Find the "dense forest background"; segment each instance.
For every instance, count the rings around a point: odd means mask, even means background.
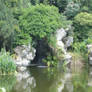
[[[32,41],[33,39],[44,38],[47,36],[45,35],[49,35],[52,33],[58,28],[62,25],[65,25],[68,20],[72,21],[72,24],[74,28],[74,34],[75,42],[74,47],[78,45],[75,44],[79,44],[80,41],[81,45],[82,45],[86,44],[84,42],[88,43],[92,40],[90,40],[92,32],[90,31],[92,31],[91,26],[92,28],[92,14],[91,16],[92,10],[92,0],[0,0],[0,48],[5,47],[6,47],[7,50],[12,50],[10,49],[16,46],[16,45],[23,44],[27,44],[27,43]],[[51,20],[54,20],[54,23],[49,23],[52,21],[48,21],[48,18],[43,20],[42,21],[48,22],[48,27],[45,33],[40,30],[44,30],[45,23],[42,27],[39,22],[40,22],[40,20],[37,21],[36,19],[38,16],[40,11],[42,11],[44,14],[42,15],[46,15],[44,11],[48,12],[47,17],[50,17],[53,13],[55,17],[51,18]],[[61,21],[59,20],[58,20],[58,24],[56,20],[59,19],[60,16],[61,17]],[[52,25],[52,24],[56,25],[50,29],[50,28]],[[38,22],[40,28],[38,28],[37,22]],[[31,18],[31,14],[35,16],[33,16]],[[39,31],[37,34],[37,30],[39,29]],[[35,23],[34,27],[33,28],[33,24]],[[36,9],[38,11],[35,13]],[[63,19],[65,21],[62,21]],[[25,21],[28,20],[30,21]],[[58,11],[59,9],[59,13]],[[45,16],[44,18],[46,18]],[[30,25],[30,29],[29,27]]]
[[[72,52],[74,51],[78,53],[83,53],[85,54],[87,52],[86,47],[87,44],[91,44],[92,42],[92,0],[0,0],[0,49],[5,47],[6,51],[11,51],[9,52],[13,53],[13,48],[14,48],[19,45],[26,45],[30,43],[32,46],[36,48],[39,44],[39,41],[43,40],[46,44],[55,48],[56,41],[55,34],[57,29],[62,28],[67,28],[68,25],[72,25],[71,30],[73,31],[72,36],[74,37],[74,41],[70,49]],[[50,59],[47,60],[55,59],[54,60],[55,62],[56,58],[54,59],[54,58],[50,56]],[[49,54],[51,55],[51,53]]]

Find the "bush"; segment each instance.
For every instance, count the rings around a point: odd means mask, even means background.
[[[29,34],[21,32],[18,32],[16,35],[15,40],[13,45],[16,47],[18,45],[27,45],[32,42],[32,39]]]
[[[82,41],[86,40],[84,39],[89,39],[87,38],[92,36],[92,27],[91,29],[92,25],[92,14],[86,12],[82,12],[80,13],[76,16],[75,16],[74,20],[74,24],[75,30],[74,29],[75,35],[75,40]]]
[[[79,24],[81,26],[92,26],[92,14],[86,12],[82,12],[78,14],[74,19],[75,19],[75,23]]]
[[[81,53],[79,52],[83,53],[87,52],[86,45],[86,43],[84,42],[75,42],[72,46],[74,51],[78,53]]]
[[[52,56],[49,54],[46,58],[41,61],[47,64],[46,65],[49,67],[50,66],[57,66],[58,62],[58,58],[56,56]]]
[[[13,60],[8,52],[6,52],[3,48],[0,53],[0,74],[6,74],[15,73],[16,69],[16,65],[14,64]]]

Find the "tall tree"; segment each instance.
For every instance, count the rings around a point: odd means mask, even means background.
[[[8,44],[12,39],[9,38],[12,37],[14,33],[14,31],[16,27],[17,22],[16,21],[14,18],[12,13],[10,9],[7,7],[6,6],[3,0],[0,0],[0,45],[1,47],[5,47],[9,45],[10,47],[10,44]]]

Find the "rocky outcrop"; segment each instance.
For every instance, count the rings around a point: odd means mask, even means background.
[[[20,46],[17,46],[14,50],[14,51],[16,55],[16,56],[15,60],[14,60],[17,66],[29,66],[31,60],[32,61],[34,59],[36,51],[34,48],[29,45],[28,46],[24,45]]]
[[[89,65],[92,65],[92,44],[88,44],[90,45],[87,45],[88,55],[88,59]]]
[[[63,54],[64,58],[63,56],[63,61],[66,61],[66,63],[70,63],[72,58],[72,56],[67,52],[67,48],[70,47],[73,42],[73,37],[70,35],[69,34],[70,29],[68,27],[66,30],[62,28],[58,30],[57,30],[56,34],[57,44],[57,48],[62,50]]]

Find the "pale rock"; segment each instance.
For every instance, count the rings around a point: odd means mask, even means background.
[[[89,65],[92,65],[92,44],[88,44],[90,45],[87,45],[88,55],[88,59]]]
[[[57,29],[56,35],[57,41],[61,41],[66,35],[67,34],[65,30],[62,28],[58,30]]]
[[[73,37],[69,36],[68,36],[65,42],[65,47],[67,48],[71,46],[73,42]]]
[[[26,45],[21,45],[23,46],[18,46],[14,49],[15,53],[17,56],[18,57],[14,60],[16,65],[19,66],[29,66],[31,61],[34,59],[36,51],[34,48],[29,45],[28,46]]]
[[[67,63],[67,64],[71,62],[72,56],[68,53],[66,52],[68,51],[66,51],[69,46],[71,46],[71,45],[73,42],[73,38],[74,37],[70,36],[67,37],[68,32],[70,28],[67,28],[66,30],[62,28],[58,30],[57,29],[56,33],[57,47],[57,48],[62,50],[64,58],[63,61],[66,61]],[[63,60],[61,60],[61,61],[62,61]]]

